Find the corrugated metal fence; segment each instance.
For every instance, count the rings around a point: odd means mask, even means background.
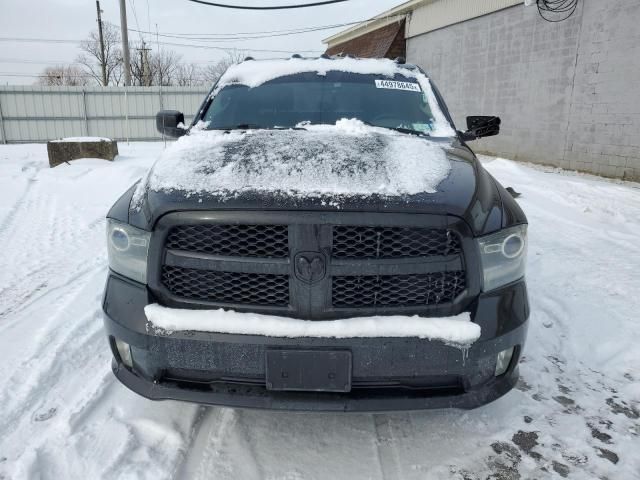
[[[155,114],[162,109],[174,109],[184,112],[186,122],[190,122],[208,91],[206,87],[99,87],[51,87],[29,86],[0,86],[0,143],[42,142],[57,138],[81,136],[101,136],[121,140],[156,140],[162,138],[155,128]]]

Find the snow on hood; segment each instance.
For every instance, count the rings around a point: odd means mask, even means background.
[[[238,84],[253,88],[280,77],[302,73],[316,72],[319,76],[324,76],[329,71],[335,71],[369,75],[378,75],[392,78],[397,75],[409,78],[415,78],[420,85],[427,98],[434,121],[431,136],[450,137],[455,136],[455,131],[448,121],[440,108],[433,91],[428,77],[418,69],[410,69],[389,59],[337,58],[314,58],[310,59],[298,58],[285,59],[248,61],[233,65],[222,75],[211,94],[214,97],[224,86]]]
[[[449,174],[451,166],[446,154],[446,144],[421,137],[403,134],[380,128],[370,127],[357,120],[341,120],[335,125],[306,125],[304,130],[255,130],[226,132],[194,130],[167,148],[137,188],[133,198],[133,208],[139,208],[146,191],[166,192],[183,191],[188,195],[207,194],[225,199],[247,192],[271,192],[300,197],[347,196],[366,196],[374,194],[394,196],[436,192],[438,185]]]
[[[480,337],[481,330],[479,325],[470,321],[470,314],[465,312],[453,317],[433,318],[426,318],[415,316],[381,316],[354,318],[341,320],[312,321],[251,313],[241,313],[229,310],[217,309],[211,310],[175,309],[153,304],[145,306],[145,313],[153,328],[158,328],[168,332],[181,331],[201,331],[221,333],[259,335],[276,337],[299,338],[304,337],[339,338],[415,337],[441,341],[458,346],[468,346]]]

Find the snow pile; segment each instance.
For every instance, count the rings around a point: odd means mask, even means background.
[[[171,309],[154,303],[145,307],[146,316],[152,325],[166,331],[201,331],[221,333],[257,335],[294,338],[305,337],[338,338],[410,337],[444,341],[451,344],[466,346],[476,341],[480,335],[480,326],[470,321],[470,315],[466,312],[453,317],[439,318],[424,318],[416,316],[381,316],[354,318],[342,320],[316,321],[307,321],[289,318],[251,313],[240,313],[221,309],[205,310]]]
[[[221,77],[211,95],[215,96],[224,86],[238,84],[254,88],[276,78],[301,73],[315,72],[322,77],[329,71],[335,71],[369,75],[377,75],[392,78],[397,75],[410,79],[416,79],[427,98],[434,120],[433,130],[430,135],[438,137],[450,137],[455,135],[455,131],[447,120],[439,106],[434,94],[428,77],[418,70],[411,70],[389,59],[323,58],[305,59],[292,58],[285,60],[271,60],[247,61],[231,66]]]
[[[102,137],[66,137],[68,138],[63,138],[55,140],[51,140],[51,142],[56,143],[60,143],[83,142],[111,142],[112,140],[108,138]]]
[[[189,194],[206,194],[227,198],[245,192],[275,192],[285,195],[302,197],[383,195],[388,196],[435,192],[439,184],[449,173],[451,166],[446,154],[447,144],[365,125],[360,121],[343,119],[332,125],[304,126],[305,130],[258,130],[222,132],[196,130],[190,135],[181,138],[167,149],[137,189],[132,203],[138,208],[146,191],[183,191]]]
[[[82,160],[50,169],[45,145],[0,145],[0,302],[0,406],[0,479],[191,479],[388,478],[449,480],[499,478],[637,479],[640,471],[640,355],[640,294],[640,254],[640,185],[488,158],[486,168],[504,185],[523,193],[518,200],[530,219],[527,276],[531,313],[529,335],[520,367],[521,379],[516,389],[494,403],[472,411],[403,412],[349,415],[325,414],[292,415],[265,411],[209,407],[172,401],[152,402],[133,393],[117,381],[110,370],[111,354],[101,322],[101,296],[108,270],[105,248],[105,213],[123,192],[147,171],[164,147],[161,142],[121,144],[121,155],[113,162]],[[479,339],[470,348],[483,348]]]

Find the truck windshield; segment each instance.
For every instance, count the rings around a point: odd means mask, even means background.
[[[207,129],[259,128],[292,128],[306,122],[313,124],[334,124],[342,118],[356,118],[367,124],[386,128],[405,129],[428,135],[434,128],[434,119],[426,94],[415,79],[397,75],[393,79],[381,76],[331,71],[324,75],[313,73],[304,73],[281,77],[252,88],[237,84],[226,85],[216,94],[201,120],[208,122]]]

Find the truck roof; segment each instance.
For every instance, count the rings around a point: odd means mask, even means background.
[[[360,58],[348,56],[332,56],[310,57],[294,56],[288,59],[262,60],[255,60],[249,57],[242,62],[231,66],[221,77],[214,92],[229,84],[242,84],[252,88],[279,77],[301,73],[317,72],[320,76],[329,71],[339,71],[357,74],[379,75],[392,78],[396,75],[401,75],[412,78],[427,77],[415,65],[403,63],[402,59],[393,60],[389,59]]]

